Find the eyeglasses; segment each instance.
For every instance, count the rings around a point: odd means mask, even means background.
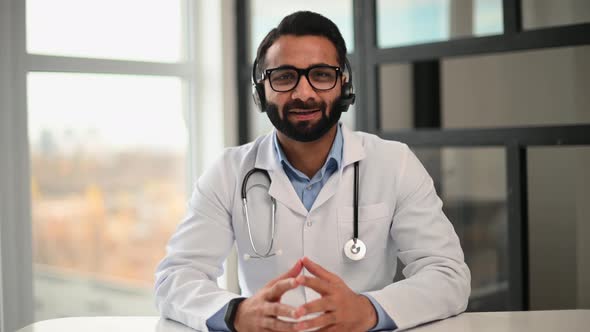
[[[338,76],[341,75],[341,71],[339,67],[326,65],[316,65],[303,69],[297,68],[293,66],[284,66],[272,69],[268,69],[263,72],[263,76],[259,82],[261,82],[268,78],[271,88],[277,92],[287,92],[293,90],[298,84],[301,76],[305,76],[312,87],[317,90],[324,91],[333,89],[336,85]]]

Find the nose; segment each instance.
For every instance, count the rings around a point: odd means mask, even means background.
[[[305,101],[309,99],[313,99],[317,96],[316,92],[312,86],[310,84],[306,76],[302,75],[297,85],[292,92],[292,96],[291,94],[292,99],[299,99]]]

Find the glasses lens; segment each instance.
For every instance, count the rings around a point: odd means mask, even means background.
[[[314,67],[309,72],[309,77],[311,85],[316,89],[321,90],[327,90],[331,89],[335,86],[337,79],[337,72],[336,68],[330,67]]]
[[[272,71],[269,78],[270,83],[272,88],[276,91],[288,91],[294,88],[297,83],[298,79],[298,72],[293,69],[278,69]]]

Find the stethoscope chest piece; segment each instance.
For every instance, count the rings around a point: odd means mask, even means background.
[[[366,245],[359,239],[349,239],[351,240],[347,241],[344,247],[344,252],[347,257],[352,260],[356,261],[360,260],[364,258],[366,253]]]

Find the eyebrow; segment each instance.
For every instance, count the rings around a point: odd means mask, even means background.
[[[289,67],[301,69],[304,69],[316,66],[325,66],[336,67],[340,67],[339,63],[335,65],[321,62],[322,63],[314,63],[304,68],[302,68],[295,66],[291,64],[282,64],[275,67],[272,67],[275,68],[282,68]],[[268,69],[272,69],[272,68],[268,68]]]

